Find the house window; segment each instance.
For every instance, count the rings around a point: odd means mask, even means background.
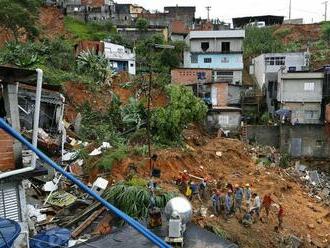
[[[211,63],[212,62],[212,58],[204,58],[204,63]]]
[[[315,110],[305,110],[304,112],[304,116],[306,120],[312,120],[319,119],[319,111]]]
[[[314,91],[315,85],[312,81],[311,83],[304,83],[304,90],[307,91]]]
[[[204,52],[208,50],[209,48],[209,42],[201,42],[201,48]]]
[[[221,44],[222,48],[222,52],[230,52],[230,42],[222,42]]]
[[[273,65],[271,66],[275,65],[279,66],[281,65],[285,65],[285,57],[268,57],[266,58],[265,59],[265,64],[268,65]]]
[[[216,80],[219,80],[224,81],[230,83],[234,82],[233,81],[233,72],[231,71],[217,71],[215,75]]]
[[[196,54],[192,54],[194,55],[191,55],[191,63],[198,63],[198,58]]]
[[[229,61],[228,57],[225,57],[221,58],[221,63],[229,63]]]

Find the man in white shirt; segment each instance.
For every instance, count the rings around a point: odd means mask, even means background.
[[[261,204],[260,198],[257,193],[253,193],[252,198],[253,196],[254,201],[253,206],[250,210],[251,215],[253,215],[255,212],[259,218],[259,216]]]

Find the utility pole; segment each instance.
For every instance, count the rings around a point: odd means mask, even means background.
[[[291,20],[291,16],[292,4],[292,0],[290,0],[289,3],[289,20]]]
[[[327,20],[327,13],[328,1],[324,1],[326,2],[321,3],[325,5],[325,10],[324,17],[326,22]]]
[[[211,6],[208,6],[206,7],[207,11],[207,18],[208,22],[210,20],[210,16],[209,13],[210,15]]]

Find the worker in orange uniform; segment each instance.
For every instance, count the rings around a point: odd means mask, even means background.
[[[267,219],[268,221],[270,209],[272,203],[274,202],[272,198],[271,193],[269,193],[265,194],[265,195],[262,202],[262,208],[264,208],[266,212]]]
[[[279,206],[278,217],[277,215],[278,219],[278,229],[282,229],[283,225],[282,227],[283,224],[284,210],[282,205],[280,203]]]

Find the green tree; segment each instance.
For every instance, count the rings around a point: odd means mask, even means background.
[[[179,144],[181,140],[182,131],[189,123],[198,122],[202,120],[206,115],[207,111],[207,107],[204,102],[193,94],[192,90],[184,86],[174,85],[169,85],[166,87],[166,91],[170,100],[169,104],[163,108],[159,108],[152,113],[151,122],[152,132],[155,138],[159,143],[168,145],[175,144]]]
[[[11,32],[17,42],[22,35],[28,35],[29,38],[34,37],[38,34],[38,30],[35,25],[37,15],[37,11],[41,1],[33,0],[0,0],[0,21],[2,29]]]
[[[182,41],[174,41],[176,42],[172,42],[169,44],[174,46],[174,49],[164,49],[161,54],[160,61],[162,65],[170,68],[174,68],[180,66],[180,65],[183,60],[183,53],[186,48],[186,43]]]
[[[283,50],[283,46],[279,39],[274,36],[273,33],[274,29],[271,27],[266,27],[260,28],[254,27],[250,27],[246,29],[246,36],[244,42],[244,50],[245,56],[250,57],[257,56],[263,53],[277,52],[281,52]]]
[[[138,18],[136,22],[136,26],[140,32],[144,32],[148,30],[147,29],[149,25],[149,24],[148,20],[144,18]]]
[[[329,46],[330,44],[330,22],[324,22],[323,24],[322,22],[321,29],[323,41],[324,39],[328,44]]]

